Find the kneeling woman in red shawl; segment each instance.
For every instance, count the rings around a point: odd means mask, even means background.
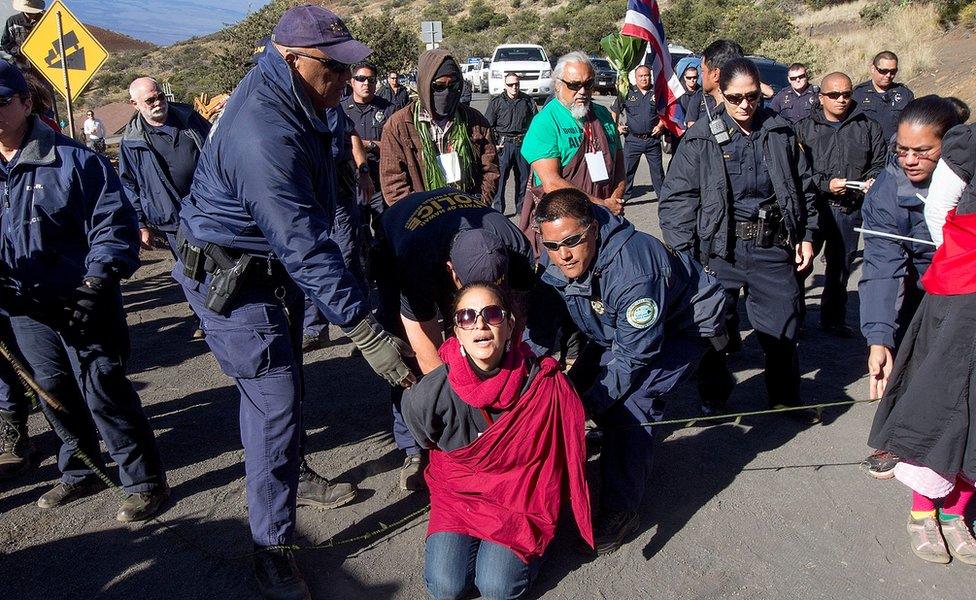
[[[586,543],[593,544],[588,490],[585,479],[584,409],[577,394],[552,358],[537,359],[519,339],[506,294],[494,284],[474,283],[459,290],[453,317],[456,337],[448,339],[438,351],[444,364],[404,393],[402,408],[407,425],[421,446],[430,449],[430,463],[425,475],[430,490],[431,508],[425,559],[425,581],[429,594],[436,600],[466,597],[476,586],[483,599],[520,598],[526,593],[538,570],[539,560],[555,534],[563,490],[567,489],[577,525]]]

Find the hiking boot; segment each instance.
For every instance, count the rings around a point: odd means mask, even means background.
[[[353,501],[358,493],[358,489],[354,484],[333,482],[315,472],[303,460],[300,472],[296,506],[309,506],[324,509],[331,509],[340,507]]]
[[[309,352],[323,348],[329,344],[329,335],[327,330],[323,330],[323,332],[319,334],[303,334],[302,343],[302,352]]]
[[[0,411],[0,479],[7,479],[19,476],[27,472],[32,466],[30,459],[30,447],[27,426],[27,419],[10,411]]]
[[[96,494],[106,489],[106,484],[94,476],[90,476],[77,483],[70,483],[59,482],[51,489],[40,497],[37,501],[37,507],[44,509],[48,509],[62,506],[83,498],[89,496]]]
[[[910,518],[907,526],[913,553],[923,560],[935,563],[945,564],[950,562],[950,557],[941,533],[937,519],[933,516],[920,519]]]
[[[976,565],[976,542],[963,516],[946,521],[940,519],[941,530],[947,547],[952,557],[966,564],[972,565]]]
[[[125,523],[130,522],[148,520],[158,513],[170,494],[170,489],[168,485],[164,484],[148,492],[130,494],[122,502],[116,517],[118,521]]]
[[[256,552],[253,558],[253,568],[259,591],[263,597],[272,600],[310,600],[311,596],[291,550],[286,548],[256,548]]]
[[[399,473],[399,481],[400,489],[404,491],[417,491],[425,489],[425,481],[423,476],[424,464],[421,454],[407,455]]]
[[[900,458],[893,453],[881,450],[878,450],[861,462],[861,468],[865,469],[870,476],[876,479],[883,480],[894,478],[893,468],[900,462]]]
[[[594,537],[595,551],[597,555],[609,554],[620,548],[624,541],[636,531],[640,521],[638,513],[630,511],[614,511],[606,510],[598,513],[594,527]]]

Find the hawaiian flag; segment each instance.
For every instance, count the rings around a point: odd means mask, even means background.
[[[683,120],[682,110],[677,98],[686,93],[673,69],[657,0],[628,0],[628,8],[620,34],[646,40],[655,57],[652,66],[652,78],[658,114],[665,127],[675,135],[680,135],[684,132],[681,124]]]

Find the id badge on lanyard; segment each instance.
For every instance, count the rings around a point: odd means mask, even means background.
[[[587,146],[584,157],[591,182],[596,183],[602,182],[609,179],[603,151],[597,149],[591,133],[590,124],[588,121],[584,126],[584,142]]]

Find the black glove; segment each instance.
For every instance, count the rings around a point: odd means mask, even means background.
[[[107,297],[111,295],[115,285],[111,280],[99,277],[86,277],[81,285],[75,289],[66,307],[66,328],[70,331],[84,335],[89,333],[98,321],[98,317],[103,308]]]

